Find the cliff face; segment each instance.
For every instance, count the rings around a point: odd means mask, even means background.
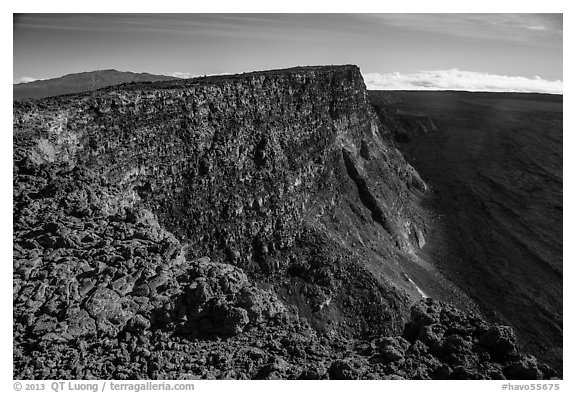
[[[404,143],[408,142],[414,138],[434,131],[438,129],[436,122],[428,115],[404,111],[397,108],[392,108],[392,104],[398,101],[398,97],[393,93],[385,91],[369,91],[369,100],[375,112],[381,121],[384,127],[390,130],[392,136],[397,143]]]
[[[381,138],[381,127],[369,107],[362,78],[356,66],[330,68],[295,69],[280,73],[256,74],[240,78],[228,78],[116,89],[78,97],[66,97],[16,107],[14,120],[17,145],[26,142],[32,147],[23,154],[36,164],[63,163],[72,167],[87,167],[120,187],[134,199],[134,203],[146,207],[157,215],[161,224],[190,246],[186,249],[190,258],[208,255],[243,268],[256,278],[269,282],[276,276],[307,281],[311,270],[346,266],[362,256],[348,254],[364,241],[374,242],[384,256],[378,263],[389,264],[397,250],[408,252],[416,246],[416,231],[421,231],[413,218],[410,189],[422,190],[426,187],[391,143]],[[313,256],[317,242],[326,242],[337,262]],[[344,299],[346,292],[329,290],[317,294],[319,305],[339,293]],[[404,311],[406,303],[400,294],[392,296],[405,306],[386,307],[398,315]],[[372,279],[375,286],[391,287],[390,281]],[[341,225],[349,227],[351,233],[341,236]],[[388,296],[377,295],[377,303],[388,302]],[[376,328],[394,329],[394,324],[387,323]]]
[[[317,366],[355,346],[355,341],[402,334],[411,303],[420,298],[419,280],[428,267],[419,264],[414,251],[425,243],[425,228],[415,200],[427,187],[394,146],[389,133],[371,109],[360,73],[356,66],[300,68],[242,75],[125,86],[85,94],[14,104],[14,269],[15,373],[21,377],[84,377],[113,375],[117,378],[173,377],[186,372],[207,378],[208,365],[220,360],[201,358],[212,351],[212,337],[234,337],[227,346],[238,349],[260,342],[250,356],[237,354],[237,362],[249,364],[240,374],[228,375],[230,358],[216,377],[245,378],[249,377],[327,375],[325,371],[305,371],[301,362],[306,352]],[[96,366],[77,366],[71,375],[50,368],[51,356],[63,363],[77,364],[77,358],[96,360]],[[331,377],[342,377],[352,365],[335,364]],[[131,363],[119,367],[114,359],[102,359],[102,349],[117,360],[132,356]],[[439,361],[425,377],[438,376]],[[48,369],[35,363],[34,359],[46,359]],[[141,348],[132,355],[127,350],[133,346]],[[402,352],[412,344],[402,341]],[[162,351],[169,341],[169,356]]]

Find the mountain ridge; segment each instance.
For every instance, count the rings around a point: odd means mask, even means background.
[[[124,83],[143,82],[154,82],[178,79],[176,77],[146,73],[138,73],[127,71],[119,71],[115,69],[107,69],[68,74],[60,77],[34,81],[26,83],[13,84],[13,100],[35,99],[70,94],[75,94],[99,89]]]

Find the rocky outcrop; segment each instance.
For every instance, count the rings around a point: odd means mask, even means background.
[[[186,249],[188,259],[206,256],[238,266],[254,279],[278,286],[277,291],[300,290],[286,297],[311,320],[329,331],[344,322],[343,330],[391,332],[398,330],[408,309],[408,300],[398,289],[413,291],[409,284],[386,280],[390,270],[401,276],[393,255],[399,250],[409,254],[418,244],[416,236],[422,224],[412,196],[426,187],[415,171],[407,164],[391,142],[381,137],[380,123],[371,110],[359,70],[354,66],[305,68],[155,84],[132,85],[100,91],[96,93],[47,99],[34,103],[14,104],[16,158],[40,167],[62,165],[68,168],[89,168],[96,178],[102,178],[117,186],[126,198],[156,214],[161,225],[182,241],[194,246]],[[374,325],[372,307],[389,311]],[[366,299],[357,305],[350,304],[349,293],[364,287],[354,298]]]
[[[184,246],[170,233],[162,229],[151,211],[134,206],[129,196],[121,194],[118,188],[103,180],[96,184],[93,175],[77,168],[70,170],[30,166],[18,161],[16,167],[20,181],[15,203],[18,207],[14,227],[17,235],[14,246],[14,361],[21,378],[71,377],[86,378],[106,375],[105,361],[96,359],[105,342],[120,351],[132,337],[144,340],[142,351],[150,352],[148,336],[154,331],[185,336],[188,340],[199,338],[229,337],[263,324],[270,327],[285,320],[287,316],[286,308],[271,291],[257,288],[238,267],[213,261],[206,257],[196,260],[186,260]],[[97,360],[93,366],[79,365],[84,371],[59,369],[73,366],[73,362],[86,357]],[[46,368],[38,367],[44,360]]]
[[[461,348],[422,316],[405,328],[412,301],[421,297],[403,271],[424,241],[426,228],[415,200],[427,188],[413,168],[405,162],[368,103],[364,85],[357,66],[304,68],[153,84],[133,85],[14,105],[14,378],[119,379],[158,378],[418,378],[455,377],[453,365],[425,334],[439,338],[442,347]],[[535,363],[507,352],[496,360],[519,375]],[[486,347],[500,346],[498,334],[477,340]],[[473,361],[463,364],[474,372],[481,366]],[[537,363],[537,377],[548,375]],[[487,377],[487,372],[465,375]]]
[[[328,371],[331,379],[480,379],[550,379],[556,377],[556,373],[530,355],[521,354],[514,334],[511,328],[488,323],[480,316],[474,313],[464,313],[446,303],[425,299],[415,305],[411,311],[411,316],[402,336],[377,338],[369,342],[357,342],[354,353],[343,359],[332,361]]]

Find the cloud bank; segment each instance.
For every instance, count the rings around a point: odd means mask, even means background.
[[[186,72],[173,72],[171,73],[165,74],[163,75],[171,76],[182,79],[186,79],[193,78],[200,76],[202,76],[197,74]]]
[[[170,76],[182,79],[197,78],[197,77],[214,76],[226,75],[230,75],[232,74],[226,72],[222,73],[201,74],[197,74],[188,72],[173,72],[169,73],[166,73],[162,75]]]
[[[537,76],[533,78],[506,76],[452,69],[440,71],[423,71],[411,74],[393,73],[386,74],[374,73],[363,74],[368,90],[454,90],[477,91],[508,92],[531,92],[540,93],[563,94],[563,84],[562,80],[551,81],[543,79]]]
[[[13,78],[13,84],[26,83],[32,82],[40,79],[32,77],[26,76],[22,76],[24,77]]]

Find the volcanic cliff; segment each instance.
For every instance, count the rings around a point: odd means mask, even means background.
[[[14,378],[444,378],[550,378],[554,371],[519,352],[512,329],[487,323],[473,308],[466,314],[447,304],[421,297],[449,299],[461,307],[474,307],[472,302],[415,253],[426,242],[426,214],[417,203],[428,187],[395,147],[394,136],[414,133],[401,125],[421,123],[378,117],[368,102],[366,89],[357,66],[299,67],[300,68],[178,81],[123,85],[88,93],[14,104]]]

